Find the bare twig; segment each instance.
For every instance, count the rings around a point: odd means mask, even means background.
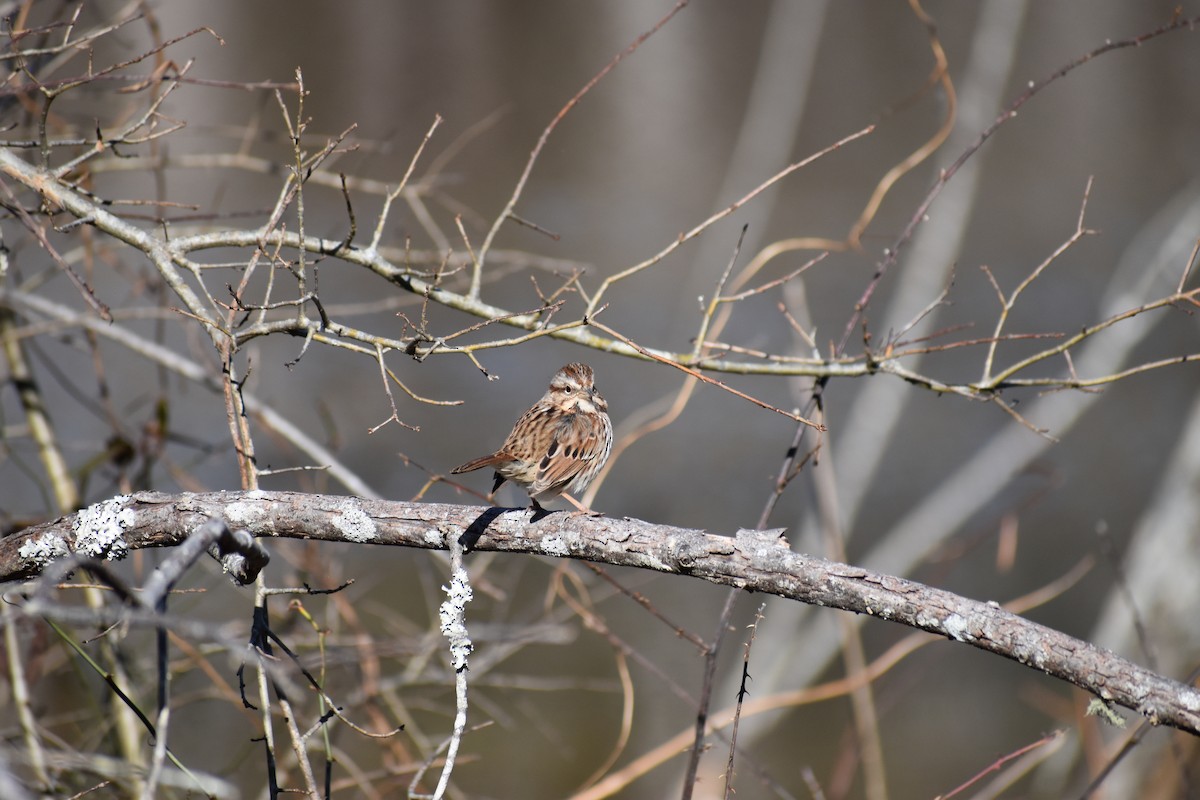
[[[744,195],[729,206],[714,214],[690,230],[681,234],[670,244],[648,259],[606,278],[591,298],[585,313],[590,316],[595,311],[604,295],[613,284],[626,279],[657,264],[681,245],[701,234],[715,223],[736,211],[766,189],[794,172],[841,148],[847,144],[871,133],[876,127],[872,125],[851,134],[799,161],[789,165],[772,176]]]
[[[656,33],[688,4],[690,0],[678,0],[671,10],[614,57],[580,89],[572,97],[558,112],[542,132],[532,151],[507,203],[492,224],[479,251],[478,260],[480,267],[484,264],[497,233],[513,212],[542,150],[557,126],[582,98],[626,57],[638,49],[648,38]],[[588,314],[593,313],[595,305],[588,308]],[[471,296],[477,298],[477,292]]]
[[[842,353],[883,278],[897,262],[900,251],[911,239],[917,227],[925,221],[930,207],[950,180],[1000,127],[1017,116],[1019,109],[1040,92],[1079,67],[1106,53],[1123,48],[1138,47],[1148,41],[1174,31],[1194,29],[1200,22],[1200,15],[1189,18],[1176,15],[1170,22],[1146,33],[1120,40],[1108,40],[1102,45],[1072,60],[1046,77],[1029,83],[1027,88],[1006,108],[950,166],[941,171],[936,182],[915,210],[909,222],[892,245],[886,251],[873,276],[855,306],[855,312],[848,320],[836,352]]]
[[[753,623],[749,625],[750,635],[744,646],[741,682],[738,693],[733,722],[731,727],[729,753],[727,761],[725,776],[725,800],[731,800],[734,792],[733,788],[734,762],[736,753],[737,733],[744,699],[749,693],[748,684],[751,679],[749,671],[750,655],[751,649],[758,631],[758,625],[762,621],[765,604],[760,604]]]
[[[423,151],[442,120],[441,115],[435,115],[434,120],[415,151],[400,182],[394,190],[387,192],[383,206],[380,212],[372,240],[367,249],[374,252],[379,246],[390,211],[391,205],[398,196],[403,193]]]
[[[763,408],[774,412],[819,430],[825,430],[824,426],[807,419],[794,412],[788,412],[745,394],[678,362],[654,353],[638,345],[631,340],[607,326],[590,319],[587,324],[603,331],[636,350],[643,355],[661,363],[667,364],[683,372],[708,384],[713,385]]]
[[[990,270],[986,270],[987,276],[1001,299],[1001,309],[984,362],[983,374],[979,383],[984,384],[991,382],[991,373],[997,344],[1009,315],[1022,293],[1059,257],[1085,236],[1096,232],[1084,227],[1084,218],[1093,180],[1090,176],[1085,187],[1075,230],[1070,237],[1026,276],[1008,297],[1002,292]]]

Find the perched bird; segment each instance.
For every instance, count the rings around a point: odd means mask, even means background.
[[[553,377],[545,395],[519,418],[501,448],[494,453],[468,462],[450,470],[453,475],[488,467],[496,469],[492,494],[508,479],[519,485],[529,493],[534,511],[543,512],[538,499],[552,499],[567,491],[582,492],[601,470],[610,455],[613,433],[605,399],[595,390],[593,368],[581,363],[570,363],[561,368]],[[588,511],[569,495],[564,496],[582,511]]]

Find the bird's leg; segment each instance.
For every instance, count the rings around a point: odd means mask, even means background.
[[[597,512],[585,506],[574,498],[569,494],[564,492],[560,495],[570,502],[578,510],[571,513],[571,516],[580,516],[585,515],[593,517],[600,517],[604,515],[603,512]]]
[[[530,521],[532,523],[537,522],[552,513],[541,506],[533,495],[530,495],[531,506],[530,507],[531,512]]]

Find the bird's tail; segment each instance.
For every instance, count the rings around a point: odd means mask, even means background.
[[[452,469],[450,474],[458,474],[472,471],[489,466],[496,467],[512,459],[499,453],[497,453],[472,460]]]

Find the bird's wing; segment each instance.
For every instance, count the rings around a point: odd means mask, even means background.
[[[601,454],[602,445],[598,431],[591,430],[574,414],[565,416],[555,429],[555,435],[551,438],[538,464],[537,475],[528,492],[533,495],[549,492],[561,492],[573,479],[587,468]]]

